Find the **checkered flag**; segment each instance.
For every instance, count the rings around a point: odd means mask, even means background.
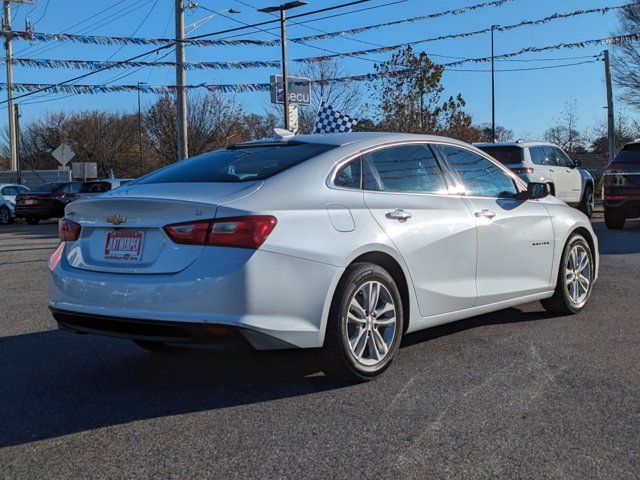
[[[329,133],[347,133],[351,132],[358,122],[355,118],[349,116],[335,110],[329,105],[322,101],[315,124],[314,133],[316,134]]]

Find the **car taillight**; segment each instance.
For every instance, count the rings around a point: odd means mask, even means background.
[[[534,173],[534,168],[530,167],[523,167],[521,168],[515,168],[513,169],[514,173],[519,174],[529,174]]]
[[[258,215],[253,216],[233,217],[224,218],[203,222],[182,223],[165,226],[164,230],[172,241],[179,244],[206,245],[256,249],[262,245],[277,224],[277,220],[274,216]]]
[[[79,238],[81,231],[81,225],[65,218],[59,219],[59,238],[61,242],[71,241],[75,241]]]

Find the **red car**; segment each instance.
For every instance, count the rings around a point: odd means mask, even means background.
[[[610,229],[623,229],[626,219],[640,218],[640,139],[625,145],[613,161],[608,166],[604,174],[604,206],[606,226]]]

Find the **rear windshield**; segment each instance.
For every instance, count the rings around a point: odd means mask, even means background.
[[[331,145],[287,142],[289,143],[257,145],[244,145],[219,150],[173,164],[165,168],[152,173],[134,183],[141,184],[172,183],[177,182],[218,182],[227,183],[263,180],[315,156],[335,148]]]
[[[100,193],[108,191],[111,189],[111,184],[108,182],[89,182],[81,185],[80,190],[79,188],[79,193]]]
[[[505,165],[523,163],[524,159],[523,154],[523,149],[515,146],[479,146],[478,148],[487,153],[500,162]]]
[[[640,143],[636,144],[625,145],[621,151],[619,152],[614,161],[616,163],[640,163]]]
[[[30,190],[29,193],[51,193],[59,189],[65,185],[66,184],[56,183],[45,183]]]

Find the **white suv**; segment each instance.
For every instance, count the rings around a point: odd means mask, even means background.
[[[480,143],[474,145],[502,163],[527,182],[548,183],[554,196],[581,210],[589,217],[593,215],[594,193],[594,181],[591,175],[585,170],[577,168],[580,163],[573,160],[560,148],[554,144],[543,142],[527,142],[520,141],[511,143]]]

